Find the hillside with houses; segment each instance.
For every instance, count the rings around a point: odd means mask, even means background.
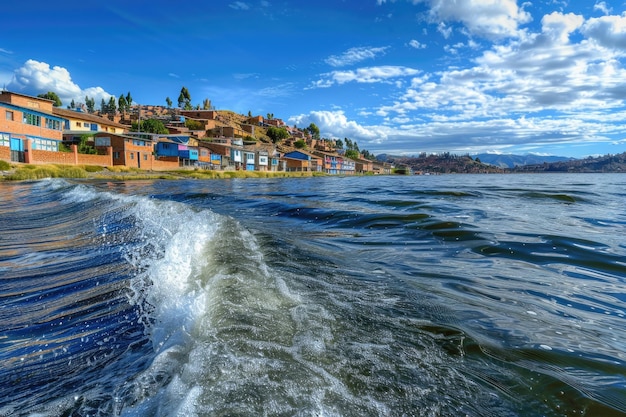
[[[173,108],[169,106],[139,105],[127,105],[112,109],[103,102],[100,110],[94,110],[93,106],[75,105],[62,108],[49,98],[30,96],[8,91],[0,91],[0,103],[5,117],[0,120],[0,159],[15,163],[120,166],[142,170],[159,171],[189,169],[307,172],[344,175],[367,174],[390,174],[393,168],[393,164],[373,160],[367,152],[361,153],[356,142],[345,139],[351,146],[345,150],[343,140],[319,138],[319,129],[313,124],[304,128],[286,125],[284,121],[271,115],[243,115],[231,111],[208,108]]]

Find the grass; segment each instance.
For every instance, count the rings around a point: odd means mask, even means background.
[[[204,170],[182,170],[155,172],[119,166],[106,167],[87,165],[79,166],[57,165],[52,164],[46,165],[36,165],[24,164],[12,165],[5,161],[0,161],[0,171],[9,171],[4,176],[0,176],[0,180],[20,181],[35,180],[47,178],[54,178],[103,179],[117,181],[156,179],[164,179],[168,180],[189,178],[194,179],[221,179],[244,178],[278,178],[323,176],[323,173],[301,172],[290,172],[232,171]]]

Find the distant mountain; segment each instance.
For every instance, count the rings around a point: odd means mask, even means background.
[[[555,156],[545,156],[529,154],[525,155],[503,154],[486,154],[479,154],[474,156],[474,158],[478,158],[481,162],[503,168],[513,168],[518,166],[531,165],[535,165],[547,163],[563,162],[573,160],[574,158]]]

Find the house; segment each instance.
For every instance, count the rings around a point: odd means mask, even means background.
[[[128,126],[118,123],[112,121],[107,118],[85,112],[80,110],[76,110],[57,108],[52,109],[53,114],[64,119],[63,132],[63,141],[67,144],[80,144],[81,136],[87,134],[91,135],[97,132],[106,132],[116,134],[122,134],[127,131]]]
[[[53,101],[12,92],[0,91],[0,140],[0,148],[9,148],[10,160],[17,162],[30,162],[28,149],[37,149],[51,151],[58,151],[63,137],[63,127],[66,120],[62,117],[53,114]]]
[[[264,120],[263,116],[259,115],[257,116],[248,117],[247,122],[247,124],[260,126],[263,125],[264,121]]]
[[[297,150],[295,151],[287,152],[280,158],[283,166],[283,170],[287,171],[310,172],[318,172],[322,171],[321,159],[318,157],[302,150]]]
[[[355,172],[356,167],[355,165],[355,161],[339,154],[319,151],[314,151],[314,154],[318,156],[322,159],[323,167],[323,172],[330,174],[353,175]]]
[[[197,164],[201,167],[207,169],[214,169],[213,165],[212,154],[210,149],[199,144],[198,149],[198,159]],[[222,164],[217,163],[218,167]]]
[[[178,144],[178,155],[180,162],[180,166],[196,166],[198,161],[199,153],[198,148],[191,146],[182,144]]]
[[[194,119],[211,120],[217,120],[219,115],[218,111],[214,110],[179,110],[178,113],[183,116]]]
[[[370,173],[374,172],[374,162],[363,158],[359,158],[355,160],[355,172],[363,174],[364,173]]]
[[[242,157],[242,146],[238,144],[233,145],[230,140],[215,140],[210,142],[206,141],[199,141],[199,148],[203,147],[210,150],[211,154],[211,163],[213,168],[225,169],[230,168],[241,169]]]
[[[108,147],[112,147],[113,157],[113,166],[119,165],[133,168],[146,169],[153,169],[153,162],[155,158],[153,154],[154,144],[151,139],[141,138],[103,132],[99,132],[94,135],[94,143],[97,150]]]

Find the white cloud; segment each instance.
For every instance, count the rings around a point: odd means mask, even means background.
[[[408,45],[416,49],[424,49],[428,46],[416,40],[411,40]]]
[[[497,38],[517,36],[518,26],[531,20],[530,14],[517,6],[516,0],[459,0],[455,1],[443,0],[414,0],[414,2],[427,2],[430,7],[431,18],[436,21],[453,21],[460,22],[469,30],[471,34],[487,38]]]
[[[7,90],[35,96],[44,93],[51,91],[56,93],[62,101],[64,105],[68,105],[73,100],[76,102],[84,102],[85,95],[93,98],[97,104],[103,99],[108,100],[112,95],[108,93],[100,87],[91,87],[86,89],[82,89],[72,81],[69,71],[63,67],[55,66],[51,68],[49,64],[30,59],[23,66],[15,70],[12,79],[6,86]]]
[[[356,64],[357,63],[368,59],[372,59],[384,54],[388,47],[356,47],[349,49],[340,55],[332,55],[325,60],[326,63],[334,67],[338,67]]]
[[[248,10],[250,9],[250,5],[244,2],[240,1],[236,1],[236,2],[229,4],[229,7],[236,10]]]
[[[583,26],[582,31],[587,36],[601,45],[610,48],[614,48],[626,50],[626,12],[620,16],[607,16],[589,19]]]
[[[537,149],[542,146],[586,146],[592,143],[615,143],[615,136],[623,137],[623,121],[626,116],[626,71],[623,60],[626,43],[626,13],[620,16],[604,16],[586,20],[580,15],[555,12],[542,17],[540,30],[534,34],[527,29],[484,50],[464,67],[450,67],[439,72],[425,73],[403,67],[376,67],[390,69],[381,75],[369,68],[352,71],[337,71],[324,74],[318,82],[325,86],[354,82],[390,82],[413,73],[410,86],[400,95],[376,108],[359,109],[359,115],[370,120],[366,128],[377,132],[375,138],[347,128],[349,122],[343,112],[311,113],[306,117],[316,116],[315,124],[323,122],[331,137],[346,136],[359,141],[361,148],[376,152],[392,152],[407,153],[448,151],[457,153],[496,150],[504,151]],[[467,46],[477,48],[477,44],[469,42]],[[456,44],[456,49],[466,45]]]
[[[601,12],[606,15],[610,14],[612,12],[612,8],[608,7],[606,3],[607,2],[602,1],[601,2],[597,2],[594,6],[594,10],[597,10]]]
[[[321,136],[329,138],[337,138],[341,139],[345,137],[352,138],[356,138],[364,142],[372,142],[384,140],[387,137],[382,128],[370,126],[362,126],[353,120],[349,120],[343,111],[338,110],[334,111],[313,111],[308,114],[302,114],[288,118],[289,124],[295,124],[299,126],[307,126],[311,123],[315,123],[319,127]]]
[[[542,28],[543,34],[562,44],[567,43],[571,34],[576,30],[581,27],[584,22],[584,20],[582,16],[571,13],[565,15],[559,12],[555,12],[544,16],[542,20]]]
[[[393,79],[417,75],[420,71],[416,69],[400,66],[380,66],[376,67],[367,67],[354,70],[338,71],[322,74],[323,78],[313,83],[313,88],[320,88],[329,87],[335,84],[339,85],[351,82],[364,83],[373,83],[388,82]]]

